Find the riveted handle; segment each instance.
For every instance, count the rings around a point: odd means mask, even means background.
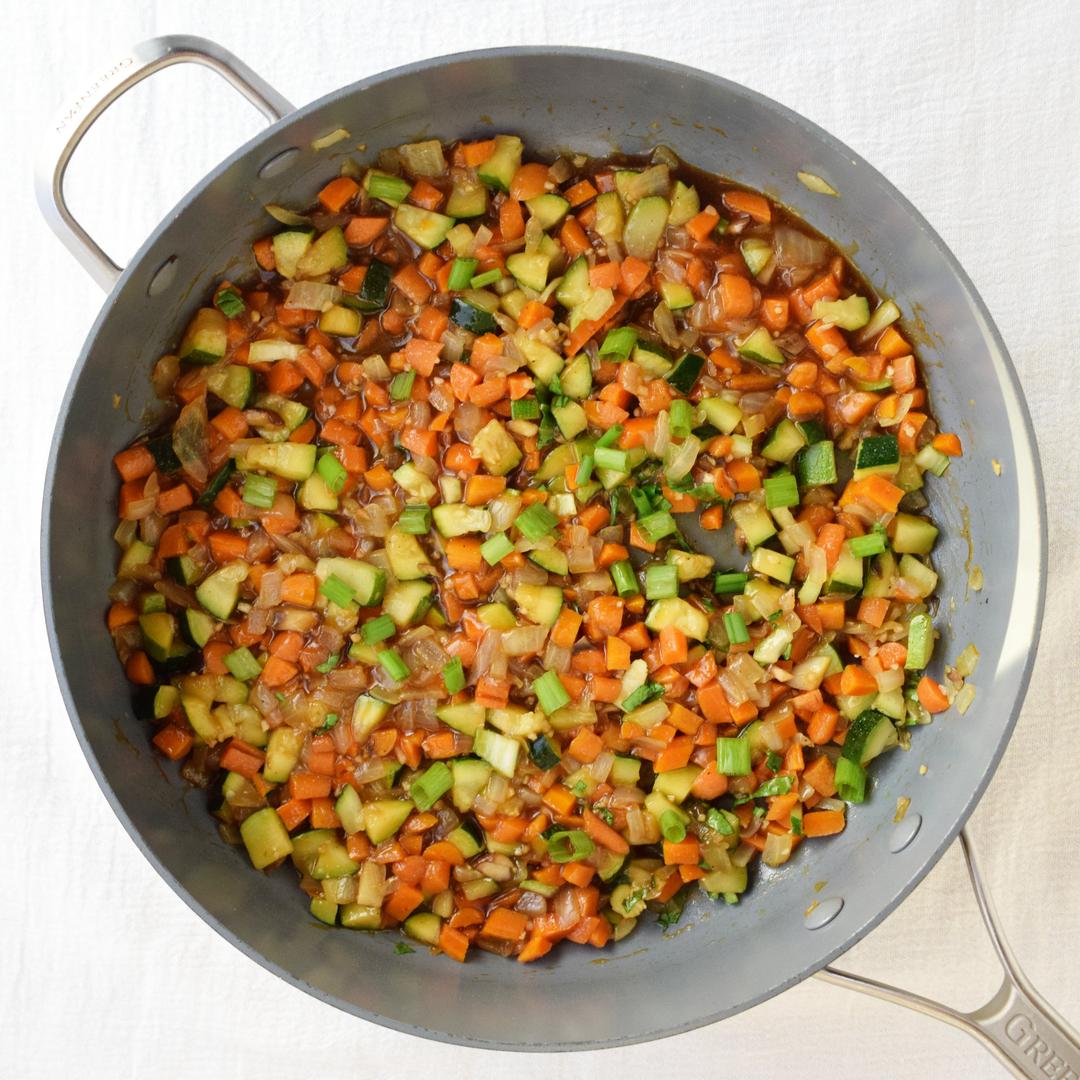
[[[971,1012],[963,1012],[917,994],[862,976],[828,966],[817,974],[819,978],[932,1016],[961,1029],[976,1038],[1016,1076],[1030,1080],[1080,1080],[1080,1036],[1034,989],[1017,962],[1006,940],[990,895],[983,881],[971,835],[964,828],[959,838],[980,913],[1003,970],[1003,981],[996,994],[985,1005]]]
[[[39,207],[51,229],[102,288],[109,292],[123,271],[79,224],[64,199],[64,176],[75,149],[99,117],[123,94],[153,73],[177,63],[196,63],[215,71],[263,114],[272,124],[294,110],[290,103],[231,52],[206,39],[181,34],[150,39],[135,46],[130,53],[116,61],[55,118],[39,151],[35,176],[35,188]]]

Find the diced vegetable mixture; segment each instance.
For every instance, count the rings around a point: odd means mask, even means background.
[[[152,742],[191,782],[212,790],[222,833],[264,870],[291,863],[316,919],[354,929],[398,929],[462,962],[475,947],[531,962],[564,939],[597,948],[626,936],[649,910],[671,926],[690,890],[736,904],[758,863],[779,868],[799,846],[843,831],[849,806],[867,798],[867,764],[947,706],[957,691],[924,674],[934,648],[932,551],[939,530],[925,517],[924,474],[941,474],[961,448],[957,435],[938,432],[895,303],[877,300],[836,249],[766,198],[686,167],[663,147],[646,159],[531,158],[513,134],[473,143],[416,142],[382,154],[372,169],[348,163],[306,214],[268,206],[280,227],[253,245],[253,276],[221,284],[152,377],[176,413],[166,428],[118,453],[120,562],[107,619],[122,664],[156,730]],[[742,553],[732,566],[690,546],[682,534],[695,519],[702,530],[730,530]]]

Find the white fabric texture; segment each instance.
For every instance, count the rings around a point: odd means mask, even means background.
[[[998,773],[972,820],[989,881],[1011,941],[1033,981],[1062,1013],[1080,1022],[1080,815],[1074,802],[1080,687],[1080,473],[1077,450],[1080,389],[1080,124],[1080,25],[1066,0],[1029,5],[911,0],[902,4],[853,0],[733,0],[724,4],[598,0],[583,5],[449,1],[419,7],[387,2],[242,5],[210,1],[5,3],[0,48],[8,75],[2,176],[5,244],[6,388],[0,399],[7,525],[0,540],[9,615],[3,621],[5,845],[0,912],[0,1074],[14,1078],[318,1076],[323,1079],[428,1076],[457,1080],[508,1071],[521,1079],[563,1080],[588,1074],[995,1078],[1005,1073],[974,1041],[941,1024],[812,980],[725,1023],[652,1044],[590,1054],[508,1056],[428,1043],[341,1014],[279,981],[226,944],[177,899],[134,848],[99,792],[68,724],[49,660],[39,594],[37,521],[51,427],[75,357],[104,297],[45,229],[31,197],[30,160],[39,133],[57,108],[131,43],[157,34],[187,32],[219,39],[300,105],[370,73],[423,57],[489,46],[539,43],[597,45],[651,53],[722,74],[772,96],[831,131],[882,170],[921,209],[966,267],[1004,335],[1020,373],[1041,445],[1050,519],[1050,583],[1045,624],[1025,709]],[[72,169],[72,198],[91,232],[122,258],[194,181],[254,130],[259,120],[210,73],[171,70],[115,110]],[[845,965],[972,1008],[997,987],[996,964],[983,940],[958,853],[953,850],[895,914],[843,959]]]

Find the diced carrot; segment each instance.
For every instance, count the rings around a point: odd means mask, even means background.
[[[155,462],[153,456],[144,444],[122,450],[113,457],[113,462],[118,471],[125,482],[140,480],[150,475],[155,470]]]
[[[920,703],[932,714],[943,712],[949,708],[949,700],[940,684],[929,676],[923,676],[918,685],[917,692]]]
[[[753,220],[759,223],[769,223],[771,219],[771,207],[767,199],[758,193],[739,190],[729,190],[724,193],[722,200],[726,208],[734,213],[741,213],[749,215]]]
[[[679,842],[664,840],[662,848],[663,852],[663,860],[666,865],[697,865],[701,857],[700,844],[696,837],[688,835],[685,839]]]
[[[688,221],[684,227],[690,236],[699,243],[705,241],[711,234],[720,220],[720,216],[714,207],[708,206]]]
[[[331,213],[338,213],[360,190],[359,184],[349,176],[339,176],[328,183],[319,193],[318,198],[320,203]]]
[[[953,433],[939,433],[932,441],[931,445],[941,453],[950,456],[961,456],[963,452],[961,442],[958,436]]]
[[[485,921],[482,932],[484,936],[514,942],[519,941],[526,933],[529,918],[523,913],[509,908],[501,907],[492,910]]]
[[[815,837],[833,835],[843,831],[846,821],[845,812],[838,810],[814,810],[803,815],[802,822],[802,831],[804,836]]]
[[[835,776],[835,769],[828,757],[823,754],[808,765],[803,771],[802,778],[807,783],[822,797],[831,797],[836,794]]]
[[[541,163],[530,163],[519,166],[511,180],[509,191],[511,198],[524,202],[545,193],[546,188],[549,178],[548,166]]]
[[[815,711],[807,726],[807,736],[817,745],[823,745],[831,741],[836,731],[839,718],[839,711],[831,705],[824,704]]]
[[[384,217],[354,217],[349,220],[344,230],[345,239],[348,244],[354,246],[367,246],[374,242],[388,227],[389,219]]]
[[[406,345],[404,350],[406,363],[420,374],[426,377],[430,377],[439,358],[443,347],[441,341],[428,341],[414,337]]]
[[[170,760],[177,761],[187,756],[193,744],[192,734],[170,723],[158,731],[152,740],[154,746]]]
[[[399,882],[396,889],[384,901],[383,909],[387,916],[399,922],[403,921],[424,901],[423,893],[412,885],[403,882]]]

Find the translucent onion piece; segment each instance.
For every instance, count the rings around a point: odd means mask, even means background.
[[[298,281],[291,286],[283,307],[324,312],[337,303],[341,299],[342,291],[339,286],[312,281]]]
[[[825,261],[828,256],[828,244],[824,241],[810,236],[788,225],[781,223],[776,225],[773,235],[774,248],[777,266],[781,268],[813,268]]]
[[[350,133],[345,128],[338,128],[326,135],[316,139],[311,142],[311,146],[313,150],[318,151],[329,147],[350,137]]]
[[[665,454],[665,474],[669,483],[678,481],[689,474],[697,459],[701,446],[701,442],[699,438],[691,434],[680,445],[670,444]]]
[[[306,225],[312,223],[309,217],[275,204],[265,204],[264,209],[269,215],[282,224],[289,226],[293,226]]]
[[[172,447],[185,472],[194,480],[200,484],[205,484],[208,477],[208,459],[209,449],[208,424],[205,395],[201,395],[182,409],[175,422],[172,434]]]
[[[839,192],[834,188],[825,180],[816,174],[805,171],[798,171],[796,175],[800,182],[810,190],[816,193],[835,197],[839,197]]]
[[[526,656],[540,653],[543,648],[548,636],[548,628],[543,626],[520,626],[503,633],[503,648],[508,656]]]

